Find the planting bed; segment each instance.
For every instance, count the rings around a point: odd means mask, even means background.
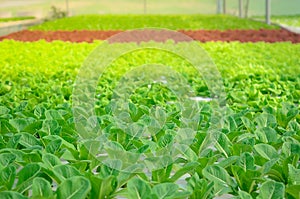
[[[285,25],[295,27],[300,27],[300,15],[285,15],[281,16],[272,16],[271,18],[272,22],[275,22],[276,23]],[[257,17],[257,19],[263,20],[262,16],[261,18]]]
[[[225,31],[213,30],[179,30],[179,32],[183,33],[195,40],[203,42],[214,41],[224,41],[228,42],[232,41],[249,42],[260,42],[262,41],[271,43],[278,42],[284,42],[289,41],[293,43],[300,43],[300,34],[293,33],[283,29],[281,30],[229,30]],[[95,40],[105,40],[114,35],[123,31],[83,31],[32,31],[25,30],[23,31],[17,32],[6,36],[0,37],[0,41],[6,39],[11,39],[21,41],[36,41],[40,40],[53,41],[58,40],[74,42],[92,42]],[[151,40],[153,31],[147,31],[149,30],[143,32],[139,35],[131,36],[121,39],[121,40],[129,42],[142,41],[147,41]],[[170,38],[166,34],[165,37],[161,36],[153,40],[158,41],[164,41]],[[183,38],[179,38],[175,41],[181,41]]]
[[[231,16],[195,15],[143,15],[145,16],[138,15],[102,16],[92,15],[90,16],[85,16],[73,17],[47,22],[43,24],[32,27],[30,31],[27,30],[11,34],[0,38],[0,40],[11,39],[22,41],[37,41],[43,39],[47,41],[51,41],[58,40],[76,42],[92,42],[95,40],[105,40],[112,36],[125,30],[148,27],[165,28],[173,30],[177,30],[189,36],[195,40],[203,42],[212,41],[226,41],[255,42],[263,41],[268,42],[280,42],[289,41],[293,43],[300,43],[300,35],[281,29],[276,26],[269,26],[259,22],[236,18]],[[128,38],[122,40],[126,41],[148,41],[151,36],[151,30],[142,35],[134,36],[134,38]],[[163,41],[169,38],[158,37],[156,41]]]
[[[3,22],[5,22],[18,21],[32,19],[36,18],[32,16],[33,17],[29,16],[25,16],[27,17],[19,17],[5,18],[0,18],[0,23]]]
[[[262,29],[278,29],[280,27],[267,25],[261,22],[253,21],[232,16],[214,15],[89,15],[85,16],[76,16],[57,20],[44,23],[30,28],[30,30],[42,30],[46,31],[63,30],[123,30],[155,27],[156,28],[164,28],[174,30],[178,30],[182,29],[187,30],[225,30],[238,29],[242,30],[249,29],[255,30]]]
[[[299,112],[300,90],[300,44],[294,41],[273,43],[211,42],[202,43],[193,41],[192,43],[203,48],[211,58],[223,79],[226,101],[220,109],[215,109],[210,90],[201,74],[206,71],[197,71],[188,60],[167,51],[156,48],[148,48],[132,51],[113,60],[96,83],[94,110],[96,117],[89,117],[89,109],[75,109],[77,96],[73,94],[77,74],[85,78],[89,71],[79,70],[87,56],[98,46],[105,43],[101,41],[94,41],[94,34],[104,39],[107,32],[78,30],[70,33],[62,32],[41,32],[32,40],[45,39],[53,42],[40,41],[26,42],[3,39],[0,44],[0,198],[70,198],[74,199],[97,198],[113,198],[170,199],[175,198],[210,199],[218,196],[239,199],[264,198],[281,199],[298,199],[300,195],[300,116]],[[117,88],[132,89],[130,82],[133,78],[142,82],[148,79],[141,74],[146,71],[152,74],[160,71],[144,68],[137,70],[138,67],[153,63],[169,67],[166,75],[179,74],[183,78],[173,84],[175,89],[183,83],[188,84],[198,98],[207,100],[195,101],[196,105],[191,107],[179,102],[179,97],[167,86],[165,81],[155,81],[136,87],[130,95],[128,103],[118,104],[124,96]],[[67,18],[51,22],[34,28],[48,29],[62,27],[69,29],[92,26],[92,20],[113,19],[113,16]],[[160,167],[151,171],[144,169],[141,164],[128,164],[127,154],[146,154],[146,161]],[[110,43],[118,49],[131,49],[137,46],[147,47],[148,42],[134,43]],[[163,24],[184,29],[183,24],[175,26],[184,16],[179,17],[169,16]],[[95,128],[96,123],[102,129],[95,137],[83,137],[81,131]],[[165,43],[149,42],[153,45],[172,45],[183,54],[185,42],[176,43],[169,41]],[[210,17],[221,21],[232,27],[242,21],[229,18],[216,17]],[[134,27],[141,23],[141,17],[127,16],[126,20],[131,19]],[[73,23],[67,28],[65,21],[84,20],[90,23],[80,24]],[[90,86],[83,90],[75,90],[84,98],[89,95]],[[102,160],[105,155],[118,158],[108,163]],[[223,37],[224,32],[211,31],[216,38]],[[197,39],[196,32],[207,33],[202,31],[184,31]],[[84,118],[75,117],[76,110],[84,114]],[[164,156],[157,163],[153,157],[160,154]],[[126,37],[110,41],[133,41]],[[86,125],[79,127],[75,125],[82,121],[87,121]],[[82,43],[62,42],[55,39],[63,39]],[[243,20],[240,26],[253,24]],[[103,144],[107,153],[99,153]],[[277,30],[281,34],[291,35],[283,30]],[[175,145],[179,135],[181,145]],[[274,30],[257,30],[263,33]],[[152,22],[162,18],[155,16]],[[24,35],[35,32],[23,31]],[[73,38],[68,34],[81,35]],[[132,26],[125,23],[124,29]],[[191,19],[200,16],[186,16]],[[106,29],[112,23],[106,22]],[[120,31],[110,31],[111,35]],[[119,109],[125,111],[117,115]],[[189,100],[189,94],[184,99]],[[188,28],[192,26],[185,23]]]

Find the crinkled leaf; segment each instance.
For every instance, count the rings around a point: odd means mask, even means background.
[[[263,183],[260,189],[260,192],[257,198],[260,199],[280,199],[284,198],[285,188],[284,184],[279,182],[272,181],[268,181]]]
[[[55,175],[63,181],[65,179],[67,179],[75,176],[79,176],[83,175],[74,167],[69,165],[57,165],[53,167],[53,171]]]
[[[18,176],[18,180],[16,190],[18,190],[18,192],[22,192],[30,188],[32,184],[33,179],[39,174],[41,169],[39,165],[35,163],[31,163],[29,164],[28,164],[21,169],[17,175]]]
[[[276,119],[276,117],[274,115],[266,113],[263,113],[261,114],[255,118],[256,124],[257,122],[258,127],[263,128],[261,127],[266,127],[275,128],[277,124]]]
[[[254,157],[248,152],[244,153],[240,156],[240,157],[238,161],[238,165],[244,169],[244,171],[250,170],[254,170],[255,168],[254,161]]]
[[[93,198],[101,199],[104,198],[110,198],[112,194],[116,191],[118,184],[118,183],[115,176],[109,176],[103,179],[97,176],[92,176],[90,177],[91,185],[91,193],[90,197]]]
[[[289,170],[289,183],[292,185],[300,185],[300,169],[296,169],[294,166],[289,164],[288,166]]]
[[[298,198],[296,199],[300,198],[300,190],[299,192],[300,188],[300,185],[290,185],[292,186],[288,186],[287,185],[286,190],[287,193],[295,198]]]
[[[211,165],[206,167],[205,167],[202,172],[203,176],[207,179],[216,183],[220,183],[219,184],[231,186],[235,184],[233,182],[229,175],[225,169],[217,165]]]
[[[241,199],[253,199],[251,195],[248,193],[244,191],[238,191],[239,197]]]
[[[256,137],[257,135],[258,140],[264,143],[269,143],[278,141],[277,140],[277,132],[273,129],[269,127],[263,127],[258,129],[255,131]]]
[[[0,192],[0,198],[3,199],[28,199],[28,197],[26,197],[19,193],[14,191],[2,191],[4,192]]]
[[[33,119],[31,118],[23,119],[25,118],[20,118],[16,119],[13,119],[9,120],[9,123],[16,129],[17,129],[18,132],[20,132],[27,126],[33,122]]]
[[[32,189],[32,199],[49,199],[54,198],[54,195],[51,186],[49,182],[43,178],[39,177],[38,177],[33,180]]]
[[[169,183],[162,183],[155,185],[152,189],[152,193],[158,197],[160,199],[170,199],[176,197],[178,189],[179,188],[177,184]]]
[[[6,167],[16,159],[16,155],[15,155],[11,153],[3,153],[1,154],[0,155],[0,169],[1,169]]]
[[[149,184],[143,180],[139,178],[132,178],[129,182],[128,180],[127,188],[129,197],[133,199],[145,199],[150,198],[151,188]]]
[[[270,145],[266,144],[258,144],[254,146],[254,148],[259,155],[268,160],[274,159],[279,157],[279,155],[275,148]]]
[[[0,170],[0,183],[1,185],[6,187],[7,190],[11,190],[12,187],[14,183],[16,175],[16,168],[14,166],[10,165],[4,168],[5,169]]]
[[[55,152],[59,150],[62,144],[62,140],[60,139],[55,139],[57,140],[53,140],[48,144],[47,144],[46,148],[46,152],[54,154]]]
[[[27,148],[31,147],[36,146],[41,146],[41,144],[39,140],[35,137],[32,135],[28,133],[23,132],[19,134],[21,135],[21,137],[19,141],[19,144],[23,145],[25,147],[29,147]]]
[[[58,187],[56,192],[57,194],[57,198],[70,199],[85,199],[91,189],[91,185],[89,181],[85,177],[79,176],[74,176],[62,182]]]

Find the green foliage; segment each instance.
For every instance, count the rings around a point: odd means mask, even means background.
[[[150,194],[149,193],[151,192],[151,188],[149,184],[143,180],[138,178],[132,178],[128,183],[128,196],[131,198],[135,199],[142,198],[140,199],[146,198],[150,198]]]
[[[116,100],[112,100],[113,90],[125,72],[137,66],[153,62],[169,65],[188,80],[197,96],[209,97],[209,91],[202,79],[191,65],[181,58],[165,52],[151,50],[134,52],[130,55],[125,55],[114,61],[98,82],[95,109],[98,117],[88,119],[90,125],[99,122],[104,136],[82,142],[77,134],[72,113],[72,89],[78,69],[85,58],[100,42],[75,44],[60,42],[47,43],[44,41],[28,43],[5,41],[0,43],[1,63],[0,87],[0,198],[114,198],[118,197],[133,198],[213,198],[218,195],[229,194],[237,198],[299,198],[300,119],[299,114],[300,89],[299,74],[299,45],[286,43],[268,44],[264,43],[250,44],[212,42],[200,45],[204,47],[215,62],[222,75],[227,93],[227,104],[222,113],[222,122],[213,132],[209,131],[212,107],[210,102],[199,102],[199,117],[191,121],[181,121],[178,107],[168,101],[176,101],[176,96],[161,84],[153,84],[150,89],[146,86],[137,89],[130,97],[130,102],[118,119],[124,121],[138,121],[138,125],[124,128],[112,118],[112,113],[117,107]],[[149,173],[145,172],[138,163],[123,170],[118,170],[122,165],[117,161],[109,161],[113,168],[94,155],[99,149],[101,142],[111,140],[106,146],[107,152],[124,159],[123,152],[145,153],[150,154],[154,150],[166,156],[159,163],[164,166]],[[178,147],[176,153],[181,155],[171,162],[165,151],[177,138],[176,133],[180,133],[180,139],[184,138],[192,143],[187,147]],[[138,138],[140,126],[148,126],[147,130],[155,133],[147,139]],[[192,123],[196,130],[194,139],[189,139],[191,129],[185,128],[188,122]],[[147,160],[151,163],[158,163],[151,155]],[[193,112],[192,107],[185,112]],[[152,108],[159,105],[163,108]]]
[[[273,22],[284,25],[295,27],[300,27],[300,16],[299,14],[297,15],[285,15],[279,16],[281,15],[275,16],[271,16],[271,18],[272,22]],[[262,17],[261,17],[256,17],[254,18],[263,19]]]
[[[261,191],[257,198],[261,199],[265,198],[278,199],[284,198],[284,190],[285,188],[283,183],[280,183],[272,181],[267,181],[262,184]]]
[[[41,199],[50,199],[54,198],[54,194],[51,187],[50,182],[45,179],[40,177],[36,177],[33,181],[32,188],[32,198]]]
[[[57,190],[57,197],[59,198],[78,199],[82,199],[86,198],[86,197],[89,192],[91,188],[90,182],[86,178],[78,176],[75,176],[68,179],[67,179],[60,184]]]
[[[243,29],[259,29],[263,28],[270,29],[277,29],[278,27],[274,26],[270,26],[265,24],[261,22],[257,22],[249,20],[231,16],[215,15],[85,15],[81,16],[77,16],[66,18],[44,23],[30,28],[32,30],[124,30],[140,28],[154,28],[165,28],[174,30],[183,29],[195,29],[193,30],[201,29],[214,30]]]
[[[36,18],[32,16],[26,16],[22,17],[16,17],[4,18],[0,18],[0,23],[3,22],[4,22],[19,21],[31,19],[32,19]]]

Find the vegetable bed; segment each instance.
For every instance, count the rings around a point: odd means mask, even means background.
[[[278,29],[280,27],[267,25],[261,22],[253,21],[246,19],[242,19],[237,17],[220,15],[84,15],[82,16],[75,16],[48,22],[30,28],[30,30],[41,30],[45,31],[64,30],[124,30],[140,28],[148,28],[152,27],[159,28],[164,28],[174,30],[179,30],[183,29],[188,30],[219,30],[242,29]]]
[[[211,56],[222,76],[226,92],[226,106],[223,113],[221,125],[212,133],[208,134],[213,108],[210,102],[198,101],[199,118],[190,122],[197,126],[195,138],[178,159],[152,172],[146,172],[134,164],[126,172],[100,162],[81,141],[76,130],[72,107],[72,89],[81,64],[91,51],[102,42],[98,41],[91,43],[73,43],[58,41],[47,43],[46,41],[32,42],[0,41],[0,137],[0,198],[117,198],[211,198],[220,195],[244,199],[252,198],[299,199],[300,181],[300,117],[299,112],[300,90],[300,45],[288,43],[229,43],[215,42],[199,43]],[[168,65],[185,77],[197,96],[207,98],[211,95],[202,77],[197,74],[191,64],[179,56],[159,50],[144,49],[127,54],[114,61],[98,82],[95,110],[104,133],[112,143],[110,150],[121,152],[128,151],[143,153],[150,150],[150,145],[159,151],[172,146],[175,132],[187,133],[176,106],[169,102],[177,98],[161,84],[152,84],[151,88],[144,86],[134,92],[130,98],[128,113],[131,120],[141,119],[141,125],[149,125],[159,129],[158,133],[149,140],[137,138],[123,131],[111,117],[114,106],[112,98],[114,89],[126,71],[140,65],[152,63]],[[120,44],[120,49],[137,44],[131,43]],[[213,135],[213,148],[209,142]],[[153,105],[162,108],[153,109]]]
[[[26,16],[24,17],[16,17],[4,18],[0,18],[0,23],[3,22],[19,21],[23,20],[34,19],[36,18],[32,16]]]
[[[272,17],[272,20],[274,20],[274,22],[287,25],[289,26],[300,27],[300,15],[296,15],[292,16],[278,16]]]
[[[300,27],[300,15],[283,15],[281,16],[272,16],[271,18],[272,22],[274,22],[280,24],[296,27]],[[264,19],[261,17],[254,17],[258,19]]]
[[[214,41],[224,41],[231,42],[229,41],[252,42],[259,42],[261,41],[273,43],[276,42],[285,42],[289,41],[293,43],[300,43],[300,34],[293,33],[283,29],[279,30],[264,30],[229,30],[225,31],[213,30],[195,30],[189,31],[183,30],[179,30],[179,32],[183,33],[195,40],[203,42]],[[114,35],[123,31],[84,31],[86,30],[78,31],[32,31],[24,30],[6,36],[0,37],[0,41],[6,39],[11,39],[21,41],[36,41],[40,40],[53,41],[58,40],[76,42],[92,42],[95,40],[105,40]],[[152,36],[153,32],[146,29],[141,37],[126,38],[126,41],[148,41],[152,39],[151,34]],[[157,41],[163,41],[169,39],[169,37],[164,38],[160,36]]]

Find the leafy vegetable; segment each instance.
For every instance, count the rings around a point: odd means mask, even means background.
[[[274,26],[270,26],[266,25],[261,22],[257,22],[238,18],[239,17],[216,15],[113,15],[85,15],[83,16],[76,16],[57,20],[48,22],[32,27],[31,30],[124,30],[140,28],[147,27],[158,27],[172,29],[219,29],[223,30],[230,29],[258,29],[262,28],[275,29],[278,27]]]
[[[78,176],[75,176],[68,179],[67,179],[61,183],[57,190],[57,196],[58,198],[77,199],[82,199],[86,198],[86,197],[89,192],[91,188],[90,182],[86,178]]]
[[[95,97],[95,117],[88,118],[87,126],[92,128],[94,124],[99,124],[102,133],[98,137],[82,141],[78,135],[72,111],[72,89],[78,69],[86,56],[101,42],[75,44],[59,42],[48,43],[44,41],[29,43],[2,41],[0,45],[0,178],[0,198],[114,198],[118,197],[139,198],[213,198],[224,194],[239,198],[299,198],[300,119],[299,114],[300,89],[299,66],[299,45],[287,43],[268,44],[264,43],[250,44],[213,42],[199,45],[206,49],[215,62],[222,75],[227,95],[227,104],[220,113],[222,121],[213,131],[209,131],[212,117],[212,102],[197,102],[198,108],[181,106],[176,102],[177,97],[161,83],[140,86],[132,93],[126,106],[121,109],[114,95],[122,97],[122,92],[114,93],[114,89],[127,70],[133,69],[137,66],[154,62],[169,65],[186,79],[197,96],[208,97],[210,93],[204,81],[187,61],[170,53],[153,50],[138,51],[121,57],[110,65],[99,81]],[[160,168],[149,171],[138,161],[139,157],[145,158],[148,166],[159,164]],[[197,110],[197,118],[180,119],[182,115],[189,115]],[[111,155],[111,161],[103,161],[104,155]],[[127,165],[134,159],[136,164]],[[162,158],[154,158],[158,153]],[[180,144],[173,146],[178,139]],[[174,149],[171,154],[167,149]],[[129,43],[119,46],[133,45]],[[180,113],[180,107],[185,109]]]

